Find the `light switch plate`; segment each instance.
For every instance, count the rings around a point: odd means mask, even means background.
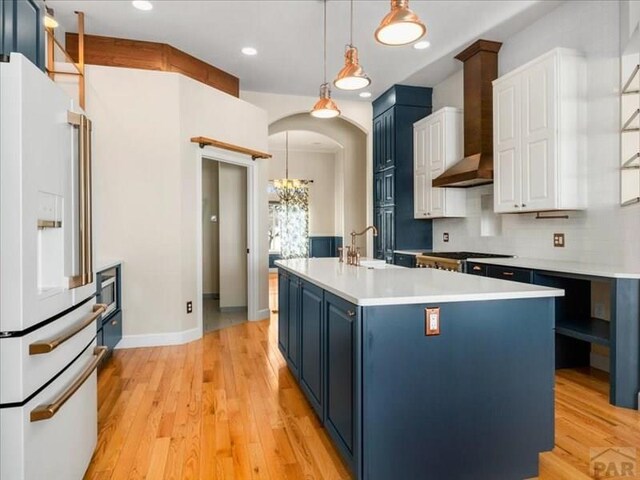
[[[425,308],[425,335],[427,336],[440,335],[440,307],[432,307],[430,308]]]
[[[565,234],[563,233],[554,233],[553,236],[553,243],[554,247],[558,247],[562,248],[565,247]]]
[[[448,232],[444,232],[443,235],[443,242],[445,242],[445,243],[449,242],[449,234]]]

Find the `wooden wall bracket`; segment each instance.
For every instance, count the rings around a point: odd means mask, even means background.
[[[206,137],[198,136],[200,137],[192,137],[190,141],[193,143],[197,143],[201,149],[206,146],[210,146],[250,156],[253,160],[260,159],[267,159],[272,158],[272,155],[267,153],[243,147],[227,143]]]

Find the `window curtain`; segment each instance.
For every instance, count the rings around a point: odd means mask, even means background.
[[[290,180],[281,185],[276,186],[276,191],[280,199],[280,203],[275,207],[278,217],[280,228],[280,236],[281,258],[285,259],[309,257],[309,191],[307,182]]]

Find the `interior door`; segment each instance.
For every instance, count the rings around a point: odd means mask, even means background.
[[[522,203],[522,210],[536,211],[555,208],[557,187],[555,131],[557,122],[556,113],[556,80],[557,58],[553,56],[545,59],[523,72],[522,81]]]
[[[493,98],[494,108],[494,207],[496,212],[514,212],[521,211],[521,191],[522,179],[520,159],[520,94],[521,76],[517,75],[509,79],[503,80],[498,84],[494,86]]]

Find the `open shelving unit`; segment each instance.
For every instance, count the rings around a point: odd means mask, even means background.
[[[637,408],[637,396],[640,386],[640,280],[628,278],[620,278],[536,270],[533,274],[533,284],[563,289],[566,295],[555,299],[555,334],[556,338],[555,361],[557,369],[572,368],[582,368],[592,366],[592,355],[599,355],[604,362],[608,357],[608,366],[610,381],[610,400],[612,404],[629,408]]]
[[[637,27],[621,52],[620,63],[621,84],[620,93],[620,153],[621,157],[620,164],[620,203],[622,207],[628,206],[640,203],[640,31]]]
[[[608,347],[610,344],[610,322],[597,318],[591,317],[585,320],[567,319],[558,319],[556,323],[556,333],[562,335],[579,340]]]

